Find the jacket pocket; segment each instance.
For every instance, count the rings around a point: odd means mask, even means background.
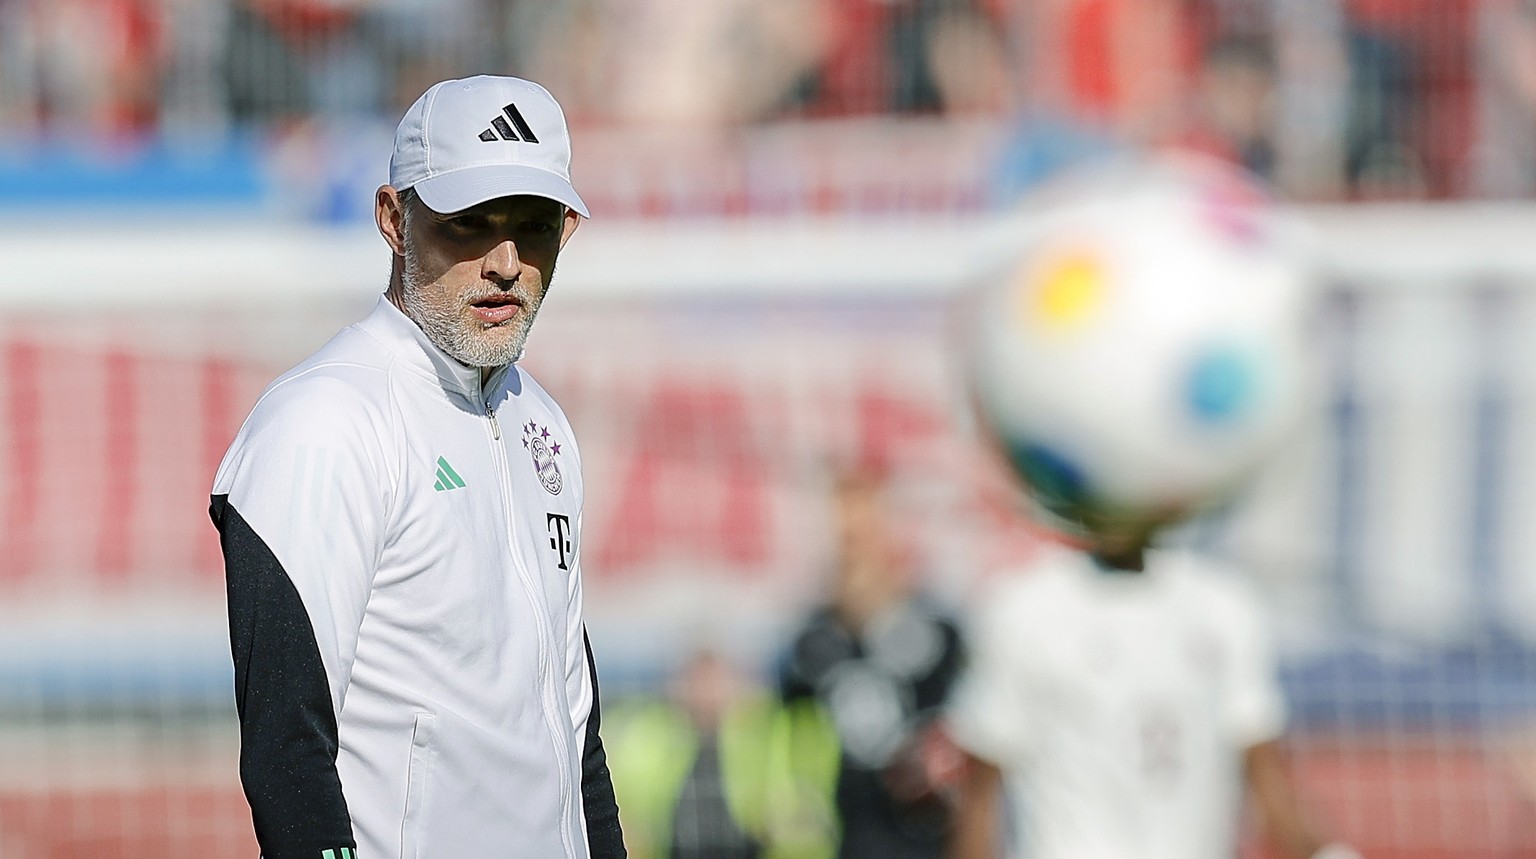
[[[424,841],[425,820],[424,811],[427,800],[427,790],[434,761],[434,752],[432,741],[435,728],[436,716],[428,713],[417,713],[414,720],[408,767],[406,800],[401,833],[401,859],[423,859],[420,848]]]

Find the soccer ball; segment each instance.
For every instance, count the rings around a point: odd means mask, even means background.
[[[1174,522],[1227,498],[1295,426],[1307,388],[1311,278],[1260,183],[1234,168],[1188,156],[1162,156],[1106,167],[1056,183],[1022,208],[1008,238],[1008,261],[974,296],[965,334],[970,387],[980,422],[1040,505],[1074,530],[1105,531]]]

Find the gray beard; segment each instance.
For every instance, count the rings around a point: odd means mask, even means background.
[[[482,368],[498,367],[518,361],[523,355],[528,336],[542,301],[535,301],[521,285],[515,284],[504,291],[522,301],[523,313],[519,319],[497,327],[512,327],[512,337],[494,340],[481,334],[492,327],[465,317],[461,312],[468,299],[481,297],[483,290],[467,290],[452,301],[434,305],[424,297],[424,289],[430,285],[420,268],[412,244],[406,243],[402,275],[404,308],[406,313],[424,332],[432,343],[448,355],[466,366]]]

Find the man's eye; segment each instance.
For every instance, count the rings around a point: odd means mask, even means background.
[[[545,221],[529,221],[522,224],[522,230],[525,232],[540,235],[546,235],[555,231],[557,227],[553,224]]]
[[[447,222],[451,229],[460,232],[474,232],[482,230],[486,227],[487,223],[485,218],[476,216],[460,216],[449,219]]]

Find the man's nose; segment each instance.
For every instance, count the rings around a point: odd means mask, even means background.
[[[504,240],[491,249],[482,259],[482,276],[488,279],[508,283],[516,281],[520,273],[520,261],[516,244],[510,240]]]

